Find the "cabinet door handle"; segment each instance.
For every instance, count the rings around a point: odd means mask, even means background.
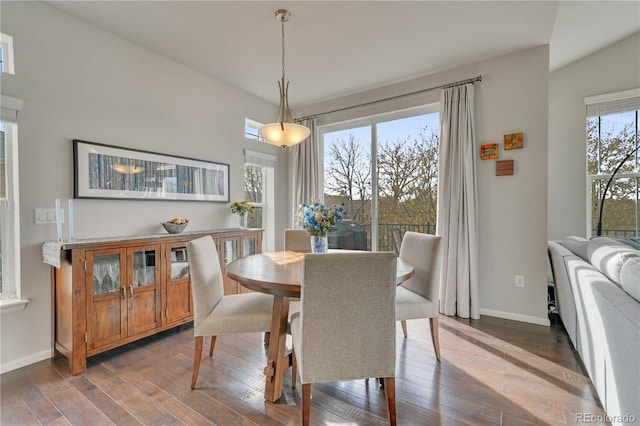
[[[121,298],[123,301],[126,297],[126,289],[125,287],[121,287],[121,293],[122,293]]]
[[[134,296],[133,291],[134,291],[133,289],[133,285],[131,285],[129,286],[130,290],[130,297],[133,297]]]

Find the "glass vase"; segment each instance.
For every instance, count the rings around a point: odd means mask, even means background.
[[[247,227],[247,213],[245,212],[239,214],[239,227],[242,229],[246,229]]]
[[[312,253],[326,253],[328,249],[328,239],[326,235],[324,236],[312,236],[310,237],[311,241],[311,249]]]

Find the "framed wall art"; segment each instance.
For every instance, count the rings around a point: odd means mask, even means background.
[[[480,150],[480,156],[481,160],[494,159],[498,158],[499,152],[498,143],[493,143],[489,144],[485,144],[481,145]]]
[[[504,149],[506,150],[519,149],[523,148],[523,132],[508,134],[504,135]]]
[[[229,202],[229,165],[220,163],[145,151],[119,147],[80,140],[73,140],[74,168],[74,198],[99,198],[122,199],[166,200]]]
[[[496,170],[495,172],[496,176],[504,176],[513,175],[514,173],[514,160],[510,159],[511,160],[497,160],[496,163]]]

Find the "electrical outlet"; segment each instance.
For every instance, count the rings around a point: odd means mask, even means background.
[[[524,283],[524,276],[522,275],[515,275],[515,287],[522,288],[524,288],[525,284]]]

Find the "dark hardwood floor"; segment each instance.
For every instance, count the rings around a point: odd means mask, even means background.
[[[62,425],[143,424],[298,425],[301,419],[300,388],[292,390],[290,371],[286,372],[284,394],[276,405],[263,401],[265,349],[260,335],[222,336],[218,338],[213,358],[205,351],[196,390],[190,389],[194,340],[192,327],[184,326],[90,358],[86,372],[76,376],[69,375],[65,359],[47,360],[1,375],[1,425]],[[398,323],[396,388],[399,425],[480,425],[576,424],[576,413],[605,414],[562,325],[554,323],[550,328],[488,317],[475,321],[440,317],[441,364],[435,361],[427,320],[408,321],[409,338],[404,339]],[[384,393],[375,380],[314,384],[311,417],[313,425],[377,425],[386,423]]]

